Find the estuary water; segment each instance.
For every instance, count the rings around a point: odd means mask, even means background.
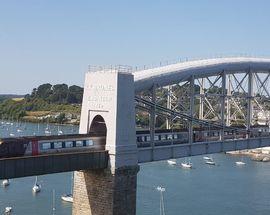
[[[191,157],[194,169],[181,169],[179,165],[183,159],[177,159],[178,166],[169,166],[166,161],[142,164],[138,176],[137,201],[137,215],[160,215],[160,194],[155,187],[160,186],[165,187],[164,197],[165,215],[172,215],[184,214],[191,215],[237,215],[241,214],[250,215],[270,215],[270,163],[261,163],[252,161],[248,158],[244,158],[245,166],[241,167],[237,167],[234,162],[241,158],[222,154],[214,154],[213,157],[217,165],[215,166],[209,166],[204,163],[202,156]],[[0,185],[0,210],[2,215],[6,206],[12,206],[14,210],[12,214],[23,215],[44,215],[53,214],[53,190],[55,190],[55,210],[54,214],[61,215],[71,214],[72,204],[61,201],[61,195],[70,192],[72,182],[71,177],[72,173],[62,173],[40,176],[39,179],[42,188],[41,192],[35,195],[31,192],[35,179],[34,177],[28,177],[15,179],[11,179],[9,186],[5,188]],[[47,125],[27,123],[20,125],[14,122],[13,125],[0,125],[0,137],[6,137],[11,134],[18,135],[33,135],[33,133],[43,135]],[[74,126],[62,126],[50,125],[51,133],[56,133],[61,130],[65,133],[74,133],[78,132],[78,127]],[[18,133],[18,129],[23,131]]]

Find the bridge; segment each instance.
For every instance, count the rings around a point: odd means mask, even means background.
[[[134,215],[136,211],[136,181],[140,163],[204,154],[256,148],[270,145],[269,123],[270,119],[270,98],[269,93],[270,59],[256,58],[220,58],[177,63],[139,71],[133,71],[129,68],[123,67],[99,68],[90,71],[86,74],[80,126],[80,134],[85,135],[92,133],[103,133],[107,143],[102,148],[83,151],[74,151],[61,153],[57,152],[45,155],[25,156],[6,158],[0,159],[1,176],[22,177],[22,176],[76,170],[74,180],[74,193],[73,214],[118,214],[129,214]],[[26,173],[28,168],[35,162],[35,169],[31,172]],[[11,168],[13,173],[8,176],[6,168]],[[60,164],[53,168],[58,158]],[[75,166],[73,156],[77,156]],[[61,140],[68,142],[69,138]],[[24,163],[26,167],[20,168]],[[49,161],[50,165],[44,165]],[[61,146],[65,148],[64,142]]]

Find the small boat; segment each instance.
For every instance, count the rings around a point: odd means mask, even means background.
[[[236,165],[242,166],[240,165],[245,165],[246,163],[242,161],[238,161],[234,162],[236,163]]]
[[[63,133],[62,129],[61,131],[58,125],[58,133],[57,131],[58,135],[62,135]]]
[[[174,160],[167,160],[167,163],[170,165],[176,165],[176,161]]]
[[[11,214],[12,210],[12,207],[9,206],[5,208],[5,214]]]
[[[51,135],[51,131],[48,123],[47,126],[45,130],[45,134],[49,135],[50,133]]]
[[[68,202],[73,203],[73,195],[71,194],[65,194],[61,196],[61,199],[64,201]]]
[[[204,156],[203,159],[207,161],[213,161],[213,158],[206,156]]]
[[[73,193],[72,195],[73,191],[73,179],[74,175],[73,177],[74,171],[71,176],[71,187],[70,194],[63,194],[61,197],[62,200],[68,202],[73,203]]]
[[[164,199],[163,193],[163,191],[164,193],[166,189],[163,187],[159,186],[156,188],[159,193],[160,191],[160,215],[165,215]]]
[[[9,179],[5,179],[4,181],[3,179],[2,185],[6,187],[6,186],[10,185],[10,183]]]
[[[32,189],[33,192],[36,193],[40,192],[41,190],[41,185],[39,185],[37,181],[38,181],[37,175],[36,177],[35,183]]]
[[[191,169],[192,168],[192,164],[189,159],[188,163],[185,159],[185,162],[182,162],[181,164],[182,168]]]
[[[12,137],[14,137],[16,135],[12,133],[8,134]]]
[[[215,162],[213,160],[209,160],[205,162],[206,164],[211,165],[215,165]]]
[[[17,129],[18,134],[19,133],[23,131],[21,129]]]

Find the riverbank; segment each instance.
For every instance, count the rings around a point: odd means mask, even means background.
[[[270,147],[262,147],[264,148],[260,148],[249,150],[241,150],[229,152],[226,152],[226,154],[236,156],[247,156],[251,158],[251,160],[255,161],[264,162],[269,162],[270,160]]]

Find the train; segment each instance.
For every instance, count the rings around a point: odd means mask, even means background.
[[[0,139],[0,158],[6,158],[28,156],[36,156],[50,154],[65,153],[96,150],[104,150],[106,142],[106,134],[102,133],[92,133],[86,134],[74,134],[47,136],[38,136],[20,137],[4,138]],[[158,146],[174,144],[184,144],[189,142],[188,130],[180,129],[161,129],[155,130],[154,139],[154,145]],[[266,136],[270,135],[268,126],[253,126],[249,132],[244,127],[238,127],[225,131],[224,132],[224,140],[246,138],[247,134],[251,137]],[[215,141],[220,140],[221,131],[216,129],[198,129],[198,128],[193,131],[193,142],[198,142]],[[136,132],[137,147],[150,147],[151,143],[150,130],[142,130]]]
[[[155,130],[154,139],[154,145],[157,146],[167,145],[174,144],[184,144],[189,142],[189,134],[187,129],[159,129]],[[228,130],[224,130],[224,140],[237,139],[244,139],[248,134],[250,138],[262,136],[270,136],[269,130],[269,126],[252,126],[250,130],[251,131],[247,131],[245,127],[234,127]],[[220,140],[221,130],[219,129],[196,128],[193,132],[193,142],[197,142],[216,141]],[[138,147],[151,147],[151,136],[149,130],[143,130],[137,131],[136,138]]]
[[[36,136],[9,138],[4,138],[0,139],[0,158],[20,157],[25,156],[36,156],[41,155],[61,153],[78,152],[88,150],[101,150],[105,148],[106,138],[103,134],[90,133],[88,134],[74,134],[46,136]]]

